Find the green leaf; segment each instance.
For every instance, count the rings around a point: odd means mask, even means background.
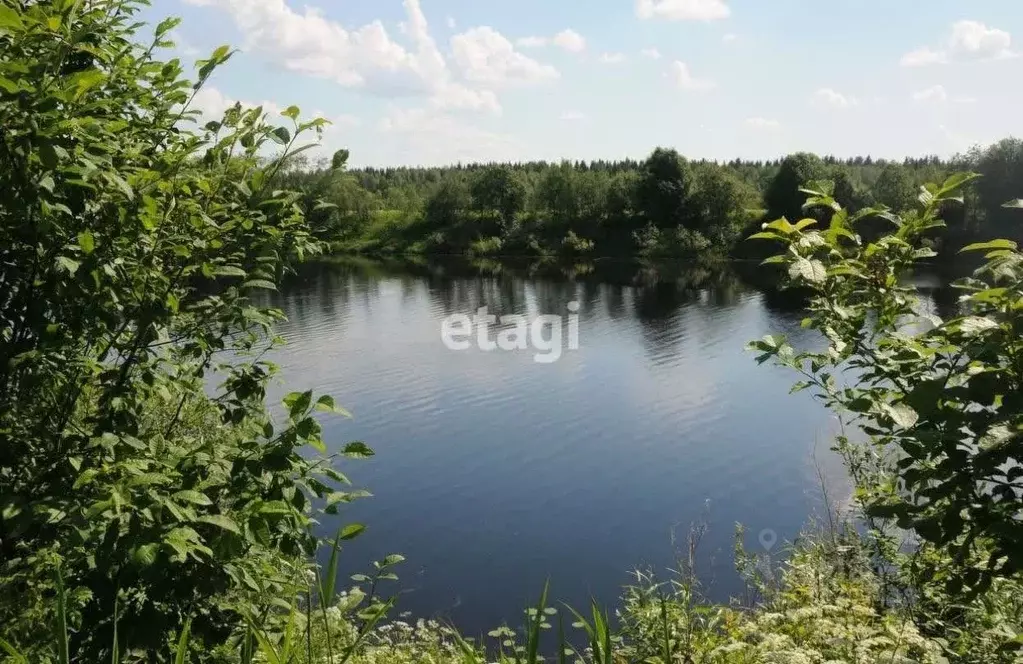
[[[936,194],[936,198],[944,198],[955,193],[966,184],[982,176],[978,173],[962,172],[954,174],[945,180]]]
[[[241,535],[241,530],[235,521],[224,515],[206,515],[198,517],[197,521],[210,524],[231,532],[235,534]]]
[[[350,524],[343,527],[338,534],[338,539],[347,541],[355,538],[362,534],[366,529],[365,525],[355,523],[357,524]]]
[[[184,490],[173,494],[173,498],[180,501],[202,506],[208,506],[213,504],[211,500],[204,494],[200,492],[192,490]]]
[[[0,76],[0,89],[1,89],[11,94],[15,94],[21,89],[16,82],[6,77]]]
[[[214,272],[214,276],[229,277],[246,277],[248,273],[244,270],[238,267],[230,266],[220,266]]]
[[[287,117],[294,120],[299,116],[300,112],[299,107],[293,105],[281,112],[281,116]]]
[[[891,405],[886,404],[883,408],[886,413],[891,417],[895,424],[904,429],[908,429],[914,426],[919,419],[918,413],[911,407],[902,403]]]
[[[160,38],[181,24],[182,19],[178,17],[171,17],[162,21],[156,28],[155,33],[156,38]]]
[[[229,58],[231,53],[229,45],[222,45],[215,49],[210,59],[211,60],[218,64],[221,64]]]
[[[391,554],[386,556],[382,562],[384,566],[391,566],[399,564],[405,561],[406,559],[405,557],[399,554]]]
[[[66,256],[61,256],[57,258],[57,263],[67,272],[71,275],[74,275],[80,267],[80,263]]]
[[[98,69],[92,68],[76,74],[70,77],[69,81],[74,86],[76,97],[80,97],[89,90],[98,85],[105,80],[107,75],[102,71]]]
[[[285,127],[277,127],[271,132],[270,137],[276,143],[283,145],[287,145],[291,139],[289,130]]]
[[[765,232],[759,232],[748,237],[748,239],[753,240],[757,239],[768,240],[785,240],[785,237],[777,233],[764,231]]]
[[[791,278],[801,277],[807,281],[814,283],[821,283],[825,281],[827,277],[827,270],[821,261],[803,258],[799,258],[790,266],[789,273]]]
[[[118,173],[108,172],[106,176],[116,187],[122,191],[129,200],[134,200],[134,191],[131,187]]]
[[[78,234],[78,243],[82,250],[86,254],[91,254],[95,248],[95,244],[94,237],[90,231],[84,231]]]
[[[322,395],[317,401],[316,406],[316,410],[323,412],[327,412],[341,415],[348,418],[353,417],[348,411],[336,404],[332,396],[328,395]]]
[[[310,407],[312,400],[312,390],[304,392],[293,392],[287,395],[283,399],[283,404],[287,409],[291,418],[295,419],[306,414]]]
[[[150,567],[156,563],[159,551],[159,545],[151,543],[136,548],[132,556],[135,563],[142,567]]]
[[[960,253],[976,251],[1009,250],[1014,252],[1018,247],[1017,243],[1006,239],[998,239],[987,242],[971,244],[963,248]]]
[[[966,336],[976,336],[999,327],[998,323],[988,318],[973,316],[962,319],[954,324],[953,327]]]
[[[0,4],[0,29],[20,29],[24,27],[24,24],[18,12],[17,12],[5,3],[6,4]]]
[[[364,442],[356,441],[346,445],[342,453],[346,456],[353,458],[368,458],[374,456],[375,454],[372,449],[368,447]]]
[[[256,279],[254,280],[248,281],[242,284],[243,289],[244,288],[263,289],[276,291],[277,289],[276,285],[272,282],[264,279]]]

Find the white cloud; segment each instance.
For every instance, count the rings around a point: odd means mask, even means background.
[[[976,103],[976,98],[965,96],[951,96],[943,85],[936,85],[917,92],[912,95],[913,100],[918,102],[939,103],[951,102],[957,104],[969,104]]]
[[[528,37],[520,38],[516,41],[516,45],[523,48],[534,48],[546,46],[550,41],[547,37],[530,36]]]
[[[555,68],[540,63],[516,51],[513,44],[497,31],[489,27],[477,27],[451,38],[451,44],[454,61],[465,79],[489,86],[500,86],[510,84],[531,84],[558,78],[559,74]]]
[[[670,20],[681,20],[710,21],[724,19],[731,15],[731,11],[724,0],[636,0],[636,13],[638,17],[643,19],[660,18]]]
[[[446,24],[448,29],[453,30],[457,29],[457,21],[453,17],[449,16],[446,19]]]
[[[659,50],[655,48],[646,48],[641,51],[641,55],[647,58],[654,60],[659,60],[662,56]]]
[[[571,53],[580,53],[586,49],[586,41],[584,37],[577,32],[571,29],[566,29],[550,37],[538,36],[529,36],[517,39],[515,44],[524,48],[535,48],[553,45]]]
[[[926,47],[908,53],[903,56],[900,62],[901,66],[906,67],[918,67],[936,64],[943,64],[947,62],[947,55],[943,52],[939,52]]]
[[[401,154],[397,161],[408,164],[438,163],[450,163],[454,161],[479,161],[486,160],[513,161],[523,158],[520,144],[510,136],[481,129],[449,115],[432,109],[417,108],[413,109],[393,109],[378,123],[378,128],[383,134],[396,137]]]
[[[969,58],[991,59],[1008,57],[1012,55],[1011,48],[1011,35],[1005,31],[989,27],[977,21],[963,20],[954,24],[949,42],[950,51],[954,54]]]
[[[556,34],[552,39],[552,43],[568,52],[577,53],[582,52],[586,47],[586,40],[578,33],[570,29],[566,29]]]
[[[777,120],[769,119],[761,117],[752,117],[745,120],[744,124],[748,127],[759,130],[766,130],[771,131],[779,129],[781,125]]]
[[[737,34],[733,33],[725,33],[722,38],[722,42],[726,44],[730,44],[736,42],[739,38]]]
[[[613,53],[604,53],[600,56],[599,61],[604,64],[618,64],[623,63],[626,59],[625,54],[618,52]]]
[[[393,87],[400,78],[402,87],[413,87],[421,83],[414,56],[392,40],[381,23],[375,21],[353,31],[324,17],[314,9],[306,8],[301,12],[294,10],[283,0],[186,0],[189,4],[220,7],[228,12],[244,36],[246,49],[262,53],[288,70],[333,80],[344,86]],[[418,4],[418,0],[407,0],[407,4]]]
[[[831,88],[824,87],[816,91],[813,96],[813,102],[815,105],[836,108],[847,108],[855,105],[859,102],[855,98],[842,94]]]
[[[488,111],[496,115],[501,113],[501,106],[495,93],[490,90],[475,90],[458,83],[447,83],[438,89],[430,101],[435,108],[455,110]]]
[[[953,23],[946,50],[935,50],[928,47],[921,48],[904,55],[901,60],[901,65],[905,67],[916,67],[935,64],[944,64],[954,60],[995,60],[1015,57],[1019,55],[1011,50],[1012,40],[1010,33],[1003,30],[989,27],[981,22],[970,20],[963,20]]]
[[[331,80],[343,86],[361,88],[372,94],[385,97],[414,96],[427,98],[433,108],[500,113],[500,104],[494,92],[486,89],[477,89],[455,81],[448,64],[430,33],[429,25],[418,0],[403,0],[407,20],[399,27],[409,43],[408,48],[394,41],[378,20],[351,31],[339,23],[328,19],[313,8],[304,8],[302,12],[292,9],[285,0],[184,0],[191,4],[216,6],[227,11],[244,35],[246,48],[279,63],[286,69],[307,75]]]
[[[943,85],[936,85],[917,92],[912,95],[914,101],[921,102],[925,102],[940,103],[948,100],[948,94]]]
[[[560,120],[566,122],[577,122],[585,120],[586,116],[582,113],[577,111],[565,111],[560,115]]]
[[[694,76],[686,63],[680,61],[676,61],[672,63],[670,72],[673,79],[677,85],[683,89],[690,90],[705,90],[715,87],[714,82],[708,79],[701,79]]]
[[[195,94],[189,107],[190,110],[196,110],[200,111],[205,121],[222,119],[225,112],[239,102],[243,108],[263,107],[264,112],[272,116],[277,116],[284,108],[271,101],[254,102],[243,100],[237,100],[227,97],[216,87],[209,85],[205,85]],[[271,121],[275,118],[271,117]]]

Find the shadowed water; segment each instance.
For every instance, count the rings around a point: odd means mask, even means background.
[[[354,420],[324,419],[324,438],[335,449],[352,440],[363,440],[377,452],[371,460],[345,460],[342,470],[375,497],[350,505],[320,526],[325,536],[351,520],[367,524],[367,532],[344,549],[345,574],[365,571],[368,561],[396,552],[408,557],[400,569],[401,611],[453,620],[466,632],[477,635],[506,621],[516,623],[549,576],[554,597],[581,606],[592,596],[612,604],[635,567],[669,568],[692,523],[707,523],[698,558],[707,596],[722,602],[742,589],[731,562],[735,523],[746,525],[748,549],[762,552],[757,535],[768,529],[778,537],[777,555],[821,507],[818,469],[838,494],[845,491],[841,468],[828,450],[834,420],[806,394],[788,394],[795,377],[786,370],[756,364],[743,345],[768,333],[788,334],[796,346],[816,343],[800,326],[800,302],[747,284],[732,271],[703,268],[661,270],[621,264],[569,267],[445,262],[411,264],[349,263],[309,266],[272,300],[290,319],[278,328],[289,344],[274,355],[288,389],[329,393],[354,414]],[[450,351],[441,341],[441,319],[487,306],[491,313],[567,314],[570,301],[579,301],[580,348],[552,364],[536,364],[532,351]]]

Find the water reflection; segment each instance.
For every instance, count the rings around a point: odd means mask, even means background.
[[[552,262],[448,260],[402,261],[346,260],[308,266],[271,299],[290,319],[278,330],[290,343],[276,355],[287,387],[330,393],[355,414],[355,420],[324,420],[325,439],[335,448],[350,440],[366,440],[378,453],[371,461],[347,462],[346,473],[376,496],[353,506],[340,518],[367,523],[367,535],[347,548],[349,573],[360,572],[369,560],[398,551],[410,560],[402,574],[403,608],[419,615],[450,618],[473,634],[514,619],[548,576],[557,597],[582,605],[592,596],[611,603],[635,566],[667,567],[673,560],[669,533],[706,517],[710,527],[700,554],[711,597],[722,600],[739,589],[731,564],[733,526],[742,521],[753,534],[770,527],[782,540],[794,538],[818,504],[813,453],[833,436],[832,419],[807,396],[787,394],[794,379],[786,370],[758,366],[743,349],[746,341],[780,331],[800,345],[817,341],[800,327],[802,301],[798,293],[775,293],[750,266],[696,264],[661,266],[605,261],[566,265]],[[440,320],[453,313],[471,314],[484,305],[494,314],[564,314],[570,301],[580,302],[580,349],[547,366],[534,363],[532,352],[449,351],[440,340]],[[817,450],[827,475],[841,477],[840,467]],[[327,521],[321,527],[328,534],[341,521]]]

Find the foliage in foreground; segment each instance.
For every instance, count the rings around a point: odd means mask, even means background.
[[[311,533],[313,499],[341,502],[351,495],[336,491],[344,476],[300,447],[325,450],[314,410],[336,411],[332,399],[305,393],[286,398],[287,418],[270,418],[263,401],[274,367],[260,358],[280,313],[251,305],[248,292],[272,287],[289,264],[317,250],[294,194],[269,186],[305,133],[319,132],[323,121],[300,123],[296,107],[284,111],[286,126],[270,125],[260,109],[230,108],[223,118],[196,129],[189,103],[213,70],[231,56],[226,46],[199,63],[198,83],[185,81],[179,62],[155,59],[177,21],[163,21],[148,44],[137,44],[136,0],[26,2],[3,0],[0,4],[0,306],[0,622],[5,640],[27,650],[31,661],[66,660],[68,650],[80,661],[163,661],[167,643],[189,623],[194,642],[218,644],[233,636],[247,617],[272,615],[270,608],[306,592],[316,540]],[[50,650],[56,594],[69,638],[57,652]]]
[[[541,656],[590,662],[1010,662],[1020,641],[1019,505],[1020,255],[1010,241],[987,243],[988,264],[965,286],[970,315],[920,331],[906,326],[918,312],[898,272],[931,252],[922,245],[966,176],[922,192],[923,212],[899,218],[880,208],[849,216],[824,184],[804,191],[809,208],[832,210],[827,231],[814,230],[816,220],[774,222],[764,233],[788,243],[789,277],[817,293],[808,323],[830,339],[827,353],[800,354],[772,336],[756,348],[804,372],[828,403],[871,437],[865,446],[840,440],[874,529],[865,540],[836,531],[798,545],[779,575],[738,556],[760,601],[744,608],[702,604],[695,580],[687,571],[663,586],[642,575],[614,619],[600,606],[583,613],[550,607],[546,588],[519,633],[505,626],[490,633],[494,643],[474,644],[438,623],[386,623],[395,600],[376,596],[401,557],[387,557],[347,593],[337,593],[339,547],[363,529],[354,523],[337,534],[327,566],[314,566],[313,501],[322,498],[330,512],[355,496],[329,458],[313,458],[299,447],[325,451],[314,411],[341,412],[329,397],[289,394],[283,418],[270,418],[263,400],[273,367],[259,359],[278,313],[250,305],[248,290],[272,287],[289,264],[318,249],[302,212],[329,209],[276,187],[300,135],[321,123],[300,123],[295,107],[283,112],[292,128],[269,125],[261,110],[230,109],[222,120],[189,130],[189,99],[230,52],[221,48],[200,65],[198,84],[184,82],[179,63],[154,60],[176,22],[162,22],[149,46],[136,45],[133,0],[1,2],[0,10],[0,127],[0,269],[0,649],[14,662],[486,662],[536,662]],[[667,151],[646,165],[651,246],[699,243],[707,230],[681,201],[699,200],[685,163]],[[504,195],[476,191],[498,209],[488,223],[509,225],[522,198],[506,177],[492,173],[486,186],[513,188]],[[869,216],[888,219],[895,233],[865,244],[852,225]],[[924,540],[907,555],[884,526],[889,518]],[[593,240],[569,229],[560,242],[568,253],[585,253]],[[479,254],[503,247],[500,237],[474,239]],[[545,190],[552,200],[572,200],[555,180]],[[581,630],[566,636],[563,614]],[[351,444],[348,455],[367,455],[365,445]],[[461,204],[458,190],[437,204]],[[207,394],[214,371],[224,382]]]

